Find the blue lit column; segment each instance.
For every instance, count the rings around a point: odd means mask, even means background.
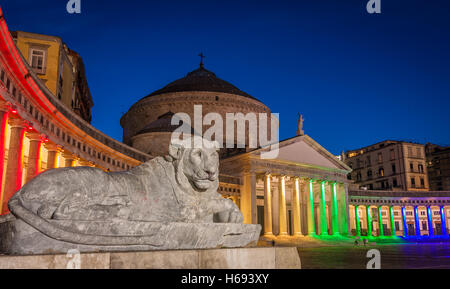
[[[415,230],[416,236],[421,236],[420,227],[419,217],[418,210],[418,206],[414,206],[414,210],[415,224]]]
[[[445,207],[443,206],[440,207],[441,217],[442,234],[443,236],[447,236],[446,219],[445,211]]]
[[[427,206],[427,212],[428,224],[429,236],[433,236],[434,234],[433,228],[433,224],[431,208],[430,206]]]
[[[408,236],[408,228],[406,220],[406,208],[404,207],[401,208],[402,215],[403,227],[403,232],[404,230],[403,234],[405,238],[406,237]]]

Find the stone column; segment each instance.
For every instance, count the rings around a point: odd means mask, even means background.
[[[357,205],[355,205],[355,224],[356,232],[356,236],[361,236],[361,225],[359,215],[359,210],[358,212],[359,206]]]
[[[4,192],[2,199],[2,214],[10,213],[7,204],[9,200],[13,195],[17,191],[21,188],[22,184],[22,172],[23,164],[22,160],[23,150],[23,140],[24,138],[26,125],[22,119],[16,118],[9,118],[10,131],[10,135],[8,153],[8,158],[6,172]]]
[[[264,236],[273,236],[272,227],[272,203],[271,182],[271,175],[269,174],[265,174],[264,179]]]
[[[404,232],[403,233],[404,237],[407,237],[408,235],[408,228],[406,218],[406,209],[403,205],[403,207],[401,207],[402,215],[403,228]]]
[[[308,236],[312,236],[316,235],[315,230],[315,225],[314,206],[314,202],[313,185],[313,181],[314,180],[311,179],[307,180],[308,189],[307,206],[307,218]]]
[[[415,224],[415,230],[416,236],[421,236],[420,222],[419,219],[418,206],[414,206],[414,210]]]
[[[446,215],[445,206],[441,206],[440,208],[441,222],[442,234],[443,236],[447,236]]]
[[[282,175],[279,178],[279,222],[280,230],[279,235],[288,235],[287,226],[286,205],[286,200],[285,181],[285,177],[286,176]]]
[[[331,199],[332,217],[331,215],[332,223],[332,234],[335,235],[339,235],[339,231],[338,212],[337,193],[337,183],[335,182],[334,181],[331,185]]]
[[[429,236],[433,236],[434,235],[433,224],[433,218],[431,208],[432,207],[428,206],[426,207],[427,211],[428,225]]]
[[[63,154],[62,155],[64,159],[64,167],[73,167],[75,163],[76,158],[71,152],[67,150],[63,150]]]
[[[243,188],[241,191],[241,210],[243,214],[244,219],[244,223],[249,224],[257,224],[257,218],[256,195],[256,174],[253,172],[246,172],[243,177]]]
[[[326,208],[326,198],[325,181],[321,181],[320,184],[321,191],[320,200],[320,204],[319,202],[320,208],[320,235],[328,235],[327,219]]]
[[[39,174],[40,168],[40,154],[42,142],[42,139],[40,133],[36,132],[29,132],[25,135],[29,140],[29,144],[28,163],[26,175],[26,182],[30,181],[33,178],[38,174]]]
[[[58,145],[51,143],[47,143],[44,145],[47,150],[47,169],[57,168],[57,162],[59,154],[59,150],[60,150]]]
[[[300,181],[298,177],[294,177],[294,188],[292,192],[293,223],[294,235],[295,236],[302,236],[301,227],[300,206]]]
[[[366,217],[367,229],[367,233],[368,237],[372,237],[373,236],[372,229],[372,224],[371,215],[370,206],[368,205],[366,205]]]
[[[1,185],[5,181],[3,177],[5,164],[4,165],[5,157],[5,151],[6,135],[6,131],[8,119],[8,107],[6,102],[2,100],[0,100],[0,122],[1,120],[0,127],[1,131],[0,132],[0,194],[2,189]],[[1,198],[2,200],[3,196],[2,194],[0,197],[0,204],[2,204]],[[2,206],[0,206],[0,215],[2,212]]]
[[[391,236],[396,236],[395,229],[395,227],[394,215],[393,208],[395,207],[391,206],[389,208],[390,227],[391,231]]]
[[[382,219],[382,206],[379,206],[378,209],[378,236],[384,236],[383,222]]]

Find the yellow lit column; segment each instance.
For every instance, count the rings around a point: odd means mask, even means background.
[[[294,177],[294,188],[292,197],[293,213],[293,218],[294,236],[302,236],[301,227],[300,206],[300,181],[298,177]]]
[[[280,231],[279,235],[287,235],[287,226],[286,207],[286,201],[285,182],[285,178],[287,178],[283,175],[282,174],[279,178],[279,221]]]
[[[57,162],[59,154],[59,151],[60,149],[58,145],[51,143],[47,143],[44,145],[48,153],[47,154],[47,169],[57,168]]]
[[[257,224],[256,189],[256,174],[253,172],[246,172],[243,177],[243,185],[241,191],[241,198],[240,202],[241,206],[241,211],[243,215],[245,224]]]
[[[264,179],[264,235],[267,236],[273,236],[272,227],[272,204],[271,183],[271,175],[269,174],[265,174]]]
[[[29,132],[25,135],[29,140],[29,147],[28,158],[27,173],[25,181],[26,182],[30,181],[33,178],[39,173],[40,169],[40,154],[42,142],[42,139],[40,133],[36,132]]]
[[[65,150],[63,150],[63,154],[62,155],[64,159],[64,167],[73,167],[75,162],[76,157],[69,151]]]
[[[9,200],[13,195],[16,191],[20,189],[22,185],[22,173],[23,161],[22,157],[23,151],[23,141],[25,133],[25,129],[26,125],[22,119],[16,118],[10,118],[8,122],[10,126],[10,133],[8,153],[8,159],[7,163],[6,172],[4,192],[2,196],[2,214],[10,213],[7,204]]]

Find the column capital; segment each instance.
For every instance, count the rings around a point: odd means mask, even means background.
[[[26,137],[31,141],[42,141],[42,137],[40,133],[35,131],[27,131],[26,133]]]
[[[48,142],[44,144],[44,146],[47,150],[48,151],[61,151],[62,149],[63,148],[59,145],[52,143]]]
[[[62,152],[62,156],[66,159],[70,159],[75,160],[76,158],[76,156],[71,152],[65,149],[63,149]]]
[[[12,117],[8,119],[8,123],[11,127],[12,128],[25,128],[27,125],[27,123],[22,119],[18,117]]]

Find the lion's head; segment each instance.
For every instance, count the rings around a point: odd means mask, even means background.
[[[173,161],[176,173],[177,180],[181,186],[186,187],[188,185],[198,192],[206,192],[204,191],[216,192],[218,186],[219,166],[218,143],[208,141],[197,136],[196,136],[187,140],[172,142],[169,147],[169,156]]]

